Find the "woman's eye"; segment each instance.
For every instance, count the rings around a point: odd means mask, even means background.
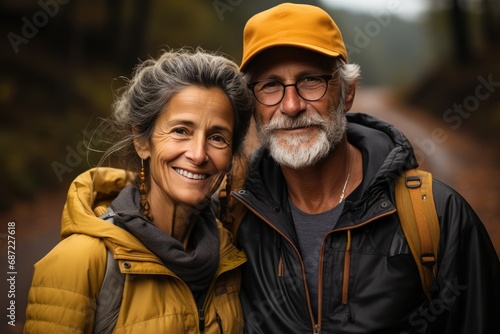
[[[225,138],[223,136],[219,135],[214,135],[210,137],[211,140],[217,142],[225,142]]]
[[[217,141],[223,141],[223,138],[221,136],[217,135],[213,136],[212,135],[212,140]]]
[[[214,145],[218,147],[226,147],[228,144],[224,136],[220,135],[213,135],[209,137],[210,142]]]
[[[182,128],[174,128],[172,132],[179,135],[183,135],[187,133],[186,129]]]

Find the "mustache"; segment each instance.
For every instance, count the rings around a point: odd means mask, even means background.
[[[272,118],[268,124],[262,125],[263,130],[271,131],[284,130],[288,130],[298,128],[314,126],[324,129],[326,129],[328,122],[319,115],[317,114],[303,114],[297,117],[281,116]]]

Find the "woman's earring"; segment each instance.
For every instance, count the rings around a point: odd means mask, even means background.
[[[225,193],[219,192],[219,204],[220,206],[219,219],[224,223],[232,224],[229,206],[229,203],[231,191],[231,173],[232,172],[228,171],[225,176],[225,180],[226,182],[224,192],[225,190]]]
[[[146,180],[144,164],[144,161],[145,160],[141,159],[141,168],[139,178],[140,183],[139,188],[141,199],[140,205],[140,209],[141,213],[145,216],[151,221],[153,221],[153,218],[150,211],[150,206],[148,201],[147,198],[148,189],[146,184]]]

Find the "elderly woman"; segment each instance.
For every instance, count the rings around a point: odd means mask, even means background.
[[[79,176],[71,185],[62,218],[61,242],[35,265],[27,310],[26,333],[229,333],[242,332],[243,320],[238,297],[240,285],[239,267],[245,262],[245,256],[231,244],[229,234],[216,220],[210,208],[210,198],[230,169],[233,159],[242,155],[242,142],[250,121],[252,100],[236,65],[225,58],[202,50],[164,52],[157,60],[148,60],[138,66],[134,76],[115,103],[113,122],[126,132],[105,156],[125,151],[126,170],[103,167],[91,170]],[[119,276],[111,284],[103,282],[114,265]],[[111,261],[107,262],[107,254],[112,254]]]

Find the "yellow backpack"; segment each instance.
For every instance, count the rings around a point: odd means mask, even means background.
[[[399,178],[396,183],[395,194],[396,207],[403,231],[408,243],[413,256],[418,267],[423,288],[429,300],[433,299],[432,298],[431,288],[437,274],[437,255],[440,236],[440,228],[434,201],[432,189],[432,174],[428,172],[417,169],[406,170],[404,175]]]
[[[395,195],[396,207],[403,231],[419,271],[423,289],[428,299],[432,299],[431,288],[437,274],[437,255],[440,236],[440,227],[434,203],[432,188],[432,174],[418,169],[410,169],[398,178],[395,187]],[[246,207],[234,203],[234,199],[228,196],[231,180],[224,180],[218,192],[219,207],[218,209],[220,221],[233,233],[233,243],[240,223],[246,212]],[[243,184],[240,179],[239,185]]]

